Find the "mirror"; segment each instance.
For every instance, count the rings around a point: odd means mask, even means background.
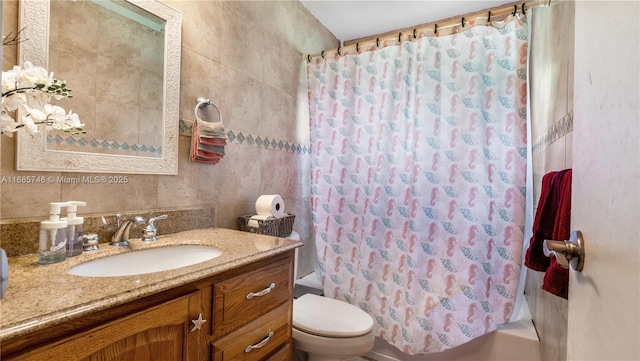
[[[75,1],[22,0],[20,4],[21,27],[25,41],[20,43],[19,54],[20,64],[30,60],[34,65],[43,66],[58,79],[66,81],[74,96],[54,103],[78,114],[87,134],[70,135],[61,131],[43,129],[33,136],[21,131],[17,135],[16,166],[17,170],[107,173],[155,174],[178,174],[178,140],[181,33],[181,13],[155,0],[97,0]]]

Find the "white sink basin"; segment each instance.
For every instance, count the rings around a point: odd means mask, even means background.
[[[192,265],[213,259],[221,255],[222,251],[214,247],[197,245],[181,245],[177,246],[171,246],[154,248],[115,255],[86,262],[78,265],[71,268],[68,273],[72,275],[91,277],[108,277],[127,276],[145,274],[175,269]]]

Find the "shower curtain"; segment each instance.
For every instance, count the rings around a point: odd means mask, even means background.
[[[508,320],[513,311],[522,260],[526,163],[526,94],[527,32],[519,20],[511,16],[502,27],[476,26],[451,35],[436,37],[421,37],[392,46],[309,61],[308,66],[312,159],[312,201],[314,234],[325,295],[356,305],[373,316],[376,334],[409,355],[442,351],[489,332]]]

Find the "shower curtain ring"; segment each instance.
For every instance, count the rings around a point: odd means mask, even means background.
[[[488,15],[487,22],[490,23],[491,21],[491,11],[488,11]]]
[[[514,17],[516,15],[517,11],[517,5],[514,5],[514,10],[512,14]]]
[[[337,52],[340,57],[341,55],[341,47],[338,47]]]
[[[461,22],[462,27],[464,28],[465,26],[465,17],[462,17]]]
[[[438,24],[435,24],[434,31],[434,35],[437,35],[438,33]]]
[[[376,47],[379,47],[379,38],[376,38]]]
[[[417,31],[415,27],[413,30],[413,38],[416,39],[417,37]]]
[[[321,55],[321,56],[324,60],[325,57],[324,52],[325,54],[325,50],[322,50]]]
[[[401,42],[402,40],[402,32],[400,32],[399,35],[398,41]]]
[[[526,15],[526,10],[525,3],[522,3],[521,8],[523,16],[524,15]]]
[[[308,54],[307,58],[308,62],[311,62],[311,54]]]
[[[357,41],[356,46],[356,50],[358,54],[359,52],[359,44]]]

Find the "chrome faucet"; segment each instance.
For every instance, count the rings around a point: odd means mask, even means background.
[[[134,225],[141,225],[146,223],[144,217],[138,216],[133,217],[135,218],[128,219],[120,223],[118,217],[118,223],[119,225],[117,231],[113,235],[110,244],[116,246],[129,246],[129,241],[128,243],[130,228]]]
[[[148,225],[145,227],[143,235],[143,241],[156,241],[157,229],[155,226],[154,222],[161,219],[165,219],[168,217],[167,214],[164,214],[150,219]]]

